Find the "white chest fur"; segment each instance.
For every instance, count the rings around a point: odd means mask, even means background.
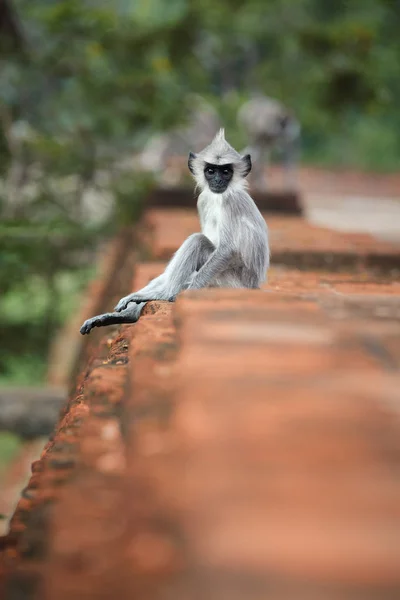
[[[222,219],[222,212],[223,194],[215,194],[211,192],[203,191],[200,195],[197,203],[200,220],[202,231],[215,246],[219,246],[220,236],[220,231]]]

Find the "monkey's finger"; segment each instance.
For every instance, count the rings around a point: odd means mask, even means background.
[[[142,302],[143,300],[137,296],[135,296],[131,295],[121,299],[115,307],[114,309],[116,312],[120,312],[125,309],[126,309],[130,302],[138,304]]]
[[[176,295],[168,297],[167,296],[154,298],[156,297],[139,297],[129,300],[127,306],[122,308],[117,311],[117,309],[114,309],[118,312],[123,312],[124,308],[130,309],[129,308],[129,304],[134,304],[138,305],[138,304],[150,302],[158,300],[158,301],[162,301],[175,302],[176,298]]]
[[[127,305],[127,304],[124,299],[121,299],[114,308],[114,309],[116,312],[120,312],[120,311],[125,309]]]
[[[115,307],[114,310],[118,312],[125,309],[127,306],[130,300],[130,296],[126,296],[126,297],[121,298]]]

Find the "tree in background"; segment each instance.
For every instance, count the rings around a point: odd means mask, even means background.
[[[188,50],[193,42],[192,16],[187,1],[173,0],[167,4],[160,1],[114,2],[68,0],[55,2],[16,0],[14,14],[19,36],[5,26],[10,42],[1,47],[0,66],[0,276],[1,302],[0,333],[10,351],[14,350],[20,364],[23,347],[32,359],[36,374],[36,356],[42,358],[52,334],[73,301],[73,292],[87,272],[81,267],[90,264],[97,242],[117,226],[134,220],[149,181],[125,168],[126,157],[141,146],[151,132],[161,130],[178,122],[184,112],[192,55]],[[10,369],[7,355],[0,364],[0,375]]]
[[[309,161],[341,166],[353,166],[371,169],[397,169],[400,157],[400,139],[397,133],[400,126],[398,60],[400,53],[400,0],[340,0],[336,2],[322,2],[318,0],[237,0],[216,3],[211,0],[201,0],[204,30],[201,37],[199,57],[204,67],[211,75],[214,93],[224,100],[219,102],[231,128],[235,131],[235,116],[238,108],[252,88],[277,98],[294,109],[302,124],[303,136],[303,158]],[[238,139],[235,143],[243,143],[237,131]]]

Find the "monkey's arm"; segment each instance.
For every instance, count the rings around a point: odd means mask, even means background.
[[[204,265],[200,268],[198,272],[194,274],[188,288],[191,289],[198,289],[206,287],[210,284],[211,280],[221,272],[227,269],[232,257],[232,251],[228,248],[217,248]]]
[[[167,266],[163,274],[153,280],[145,287],[137,292],[131,294],[120,300],[115,309],[118,312],[126,308],[129,302],[144,302],[154,300],[166,300],[173,301],[179,292],[190,287],[194,274],[202,267],[209,257],[214,252],[215,247],[207,237],[201,233],[197,233],[188,237],[177,251]]]

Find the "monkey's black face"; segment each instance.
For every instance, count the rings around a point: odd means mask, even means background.
[[[204,170],[204,175],[210,189],[214,193],[223,193],[227,188],[233,176],[233,168],[232,164],[219,165],[215,165],[206,163]]]

